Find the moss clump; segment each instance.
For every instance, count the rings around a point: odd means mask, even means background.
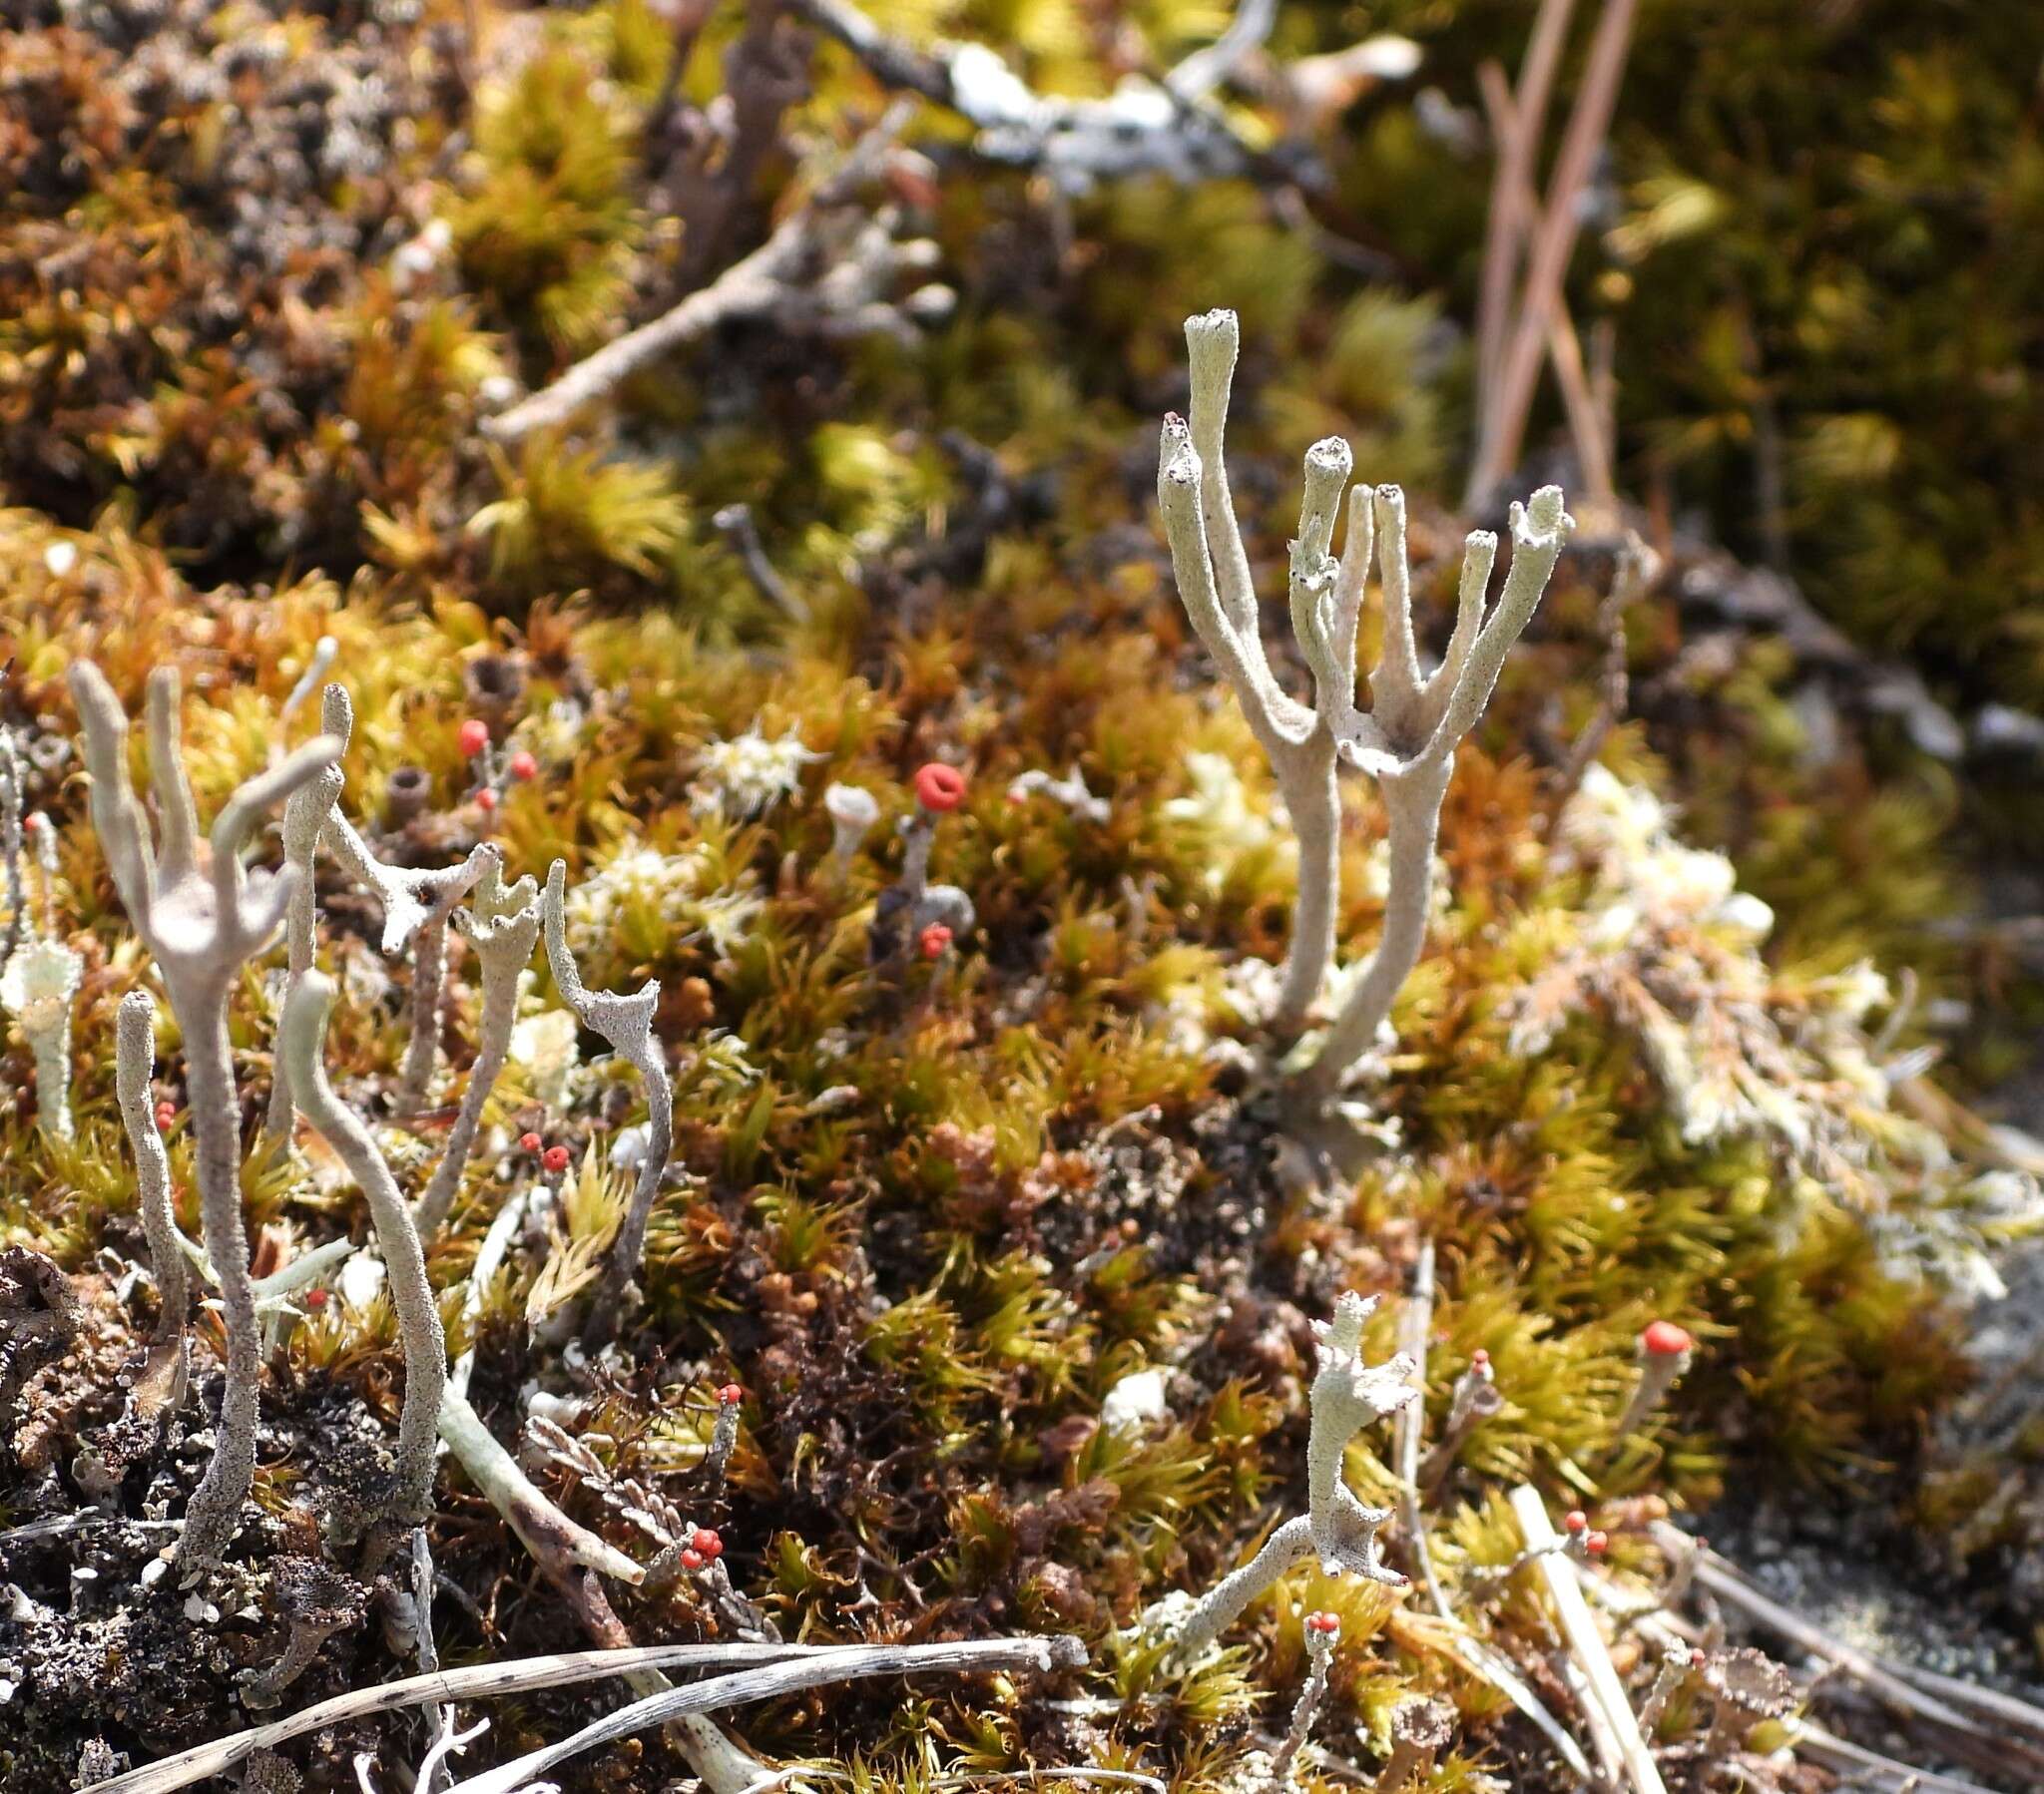
[[[2023,1543],[1978,1461],[1918,1476],[1967,1372],[1961,1292],[2019,1206],[1968,1155],[1980,1132],[1919,1074],[1897,969],[1934,997],[1978,992],[1977,967],[1928,932],[1964,888],[1940,829],[1964,798],[1845,702],[1818,743],[1804,659],[1755,627],[1698,629],[1692,595],[1726,569],[1686,547],[1626,621],[1631,707],[1565,815],[1555,770],[1598,702],[1612,543],[1579,543],[1458,769],[1441,835],[1442,899],[1365,1095],[1380,1150],[1339,1178],[1282,1138],[1255,1097],[1256,990],[1284,952],[1295,856],[1262,756],[1188,634],[1150,511],[1155,414],[1184,400],[1179,320],[1210,301],[1245,313],[1233,473],[1256,567],[1281,566],[1303,441],[1335,429],[1363,442],[1370,476],[1446,481],[1457,449],[1456,279],[1473,252],[1470,163],[1419,216],[1387,185],[1382,230],[1437,281],[1363,282],[1253,181],[1115,183],[1067,202],[1019,171],[974,162],[934,110],[872,195],[940,243],[951,318],[854,343],[736,323],[649,371],[604,414],[500,452],[479,425],[511,393],[677,298],[692,252],[655,204],[669,182],[733,165],[688,159],[744,26],[717,9],[673,73],[648,9],[622,1],[578,12],[482,9],[479,47],[436,5],[412,22],[167,7],[133,76],[110,35],[36,18],[0,50],[0,85],[47,127],[14,140],[0,291],[0,719],[27,744],[29,802],[53,819],[58,930],[85,961],[68,1145],[39,1132],[31,1056],[11,1032],[0,1051],[0,1231],[72,1272],[91,1324],[6,1416],[0,1523],[72,1512],[79,1454],[127,1449],[105,1538],[10,1543],[7,1572],[49,1616],[0,1621],[0,1659],[30,1661],[14,1700],[67,1778],[89,1736],[144,1759],[207,1737],[273,1628],[274,1565],[322,1550],[321,1516],[372,1483],[402,1400],[392,1306],[362,1273],[274,1324],[255,1504],[212,1621],[142,1571],[200,1475],[219,1342],[198,1328],[194,1404],[121,1432],[151,1308],[113,1098],[113,1012],[148,981],[86,820],[63,674],[88,653],[132,703],[156,665],[185,669],[201,810],[267,759],[284,699],[328,635],[358,713],[345,801],[395,862],[439,866],[488,837],[518,871],[568,864],[568,936],[592,987],[660,980],[678,1150],[616,1354],[579,1363],[561,1350],[624,1215],[644,1098],[533,976],[474,1163],[427,1265],[478,1413],[515,1447],[536,1387],[575,1452],[529,1452],[535,1482],[614,1548],[653,1558],[668,1509],[720,1532],[724,1575],[609,1589],[632,1637],[852,1639],[1071,1629],[1092,1655],[1064,1684],[878,1682],[749,1707],[733,1726],[762,1755],[826,1759],[861,1786],[1089,1761],[1206,1794],[1242,1787],[1304,1673],[1303,1611],[1342,1618],[1322,1737],[1351,1763],[1381,1757],[1400,1700],[1441,1700],[1459,1728],[1425,1789],[1564,1786],[1568,1773],[1422,1597],[1295,1569],[1208,1660],[1180,1669],[1132,1623],[1162,1595],[1211,1584],[1301,1504],[1311,1326],[1344,1290],[1388,1296],[1366,1346],[1388,1356],[1408,1279],[1430,1246],[1437,1278],[1424,1403],[1430,1443],[1480,1352],[1502,1398],[1443,1466],[1426,1529],[1456,1610],[1538,1681],[1548,1622],[1529,1578],[1484,1579],[1520,1550],[1505,1485],[1588,1511],[1629,1587],[1669,1573],[1650,1523],[1753,1480],[1885,1517],[1899,1495],[1970,1564]],[[391,1103],[415,1010],[373,902],[321,865],[322,962],[343,984],[327,1048],[334,1085],[371,1113],[402,1188],[421,1186],[473,1054],[480,996],[459,960],[439,1019],[447,1073],[420,1114]],[[590,1611],[540,1579],[480,1495],[449,1470],[431,1524],[443,1661],[567,1648]],[[795,160],[850,141],[878,93],[837,48],[800,43],[803,78],[719,215],[735,255],[800,200]],[[930,865],[978,916],[933,954],[873,959],[873,911],[901,871],[917,767],[939,758],[969,775]],[[365,1228],[360,1194],[311,1139],[244,1166],[258,1275]],[[911,35],[1004,31],[1042,83],[1108,92],[1133,41],[1066,6],[884,13]],[[1382,912],[1380,813],[1359,800],[1342,839],[1342,958],[1366,952]],[[494,1705],[471,1764],[557,1739],[608,1699],[576,1688]],[[1461,524],[1413,494],[1414,601],[1426,643],[1445,638]],[[1659,1317],[1696,1335],[1697,1361],[1668,1404],[1623,1438],[1641,1328]],[[347,169],[278,148],[291,107],[344,124],[361,60],[388,82]],[[1366,100],[1337,178],[1440,160],[1409,107]],[[306,1701],[410,1666],[374,1627],[331,1637],[298,1684]],[[416,1757],[402,1719],[290,1747],[314,1785],[349,1786],[356,1749]],[[233,1046],[252,1118],[268,1082],[271,1025],[259,968],[236,995]],[[571,1787],[653,1790],[683,1766],[656,1736],[567,1770]],[[166,1034],[158,1075],[183,1225],[195,1227],[180,1043]],[[793,621],[712,520],[741,499],[806,618]],[[275,152],[256,200],[276,252],[238,261],[229,170]],[[531,762],[482,803],[459,724],[493,691],[492,753]],[[1213,35],[1217,15],[1163,6],[1123,21],[1161,56]],[[1676,239],[1639,248],[1636,313],[1704,337],[1659,281]],[[841,862],[823,794],[835,782],[870,792],[880,819]],[[1444,78],[1490,13],[1432,8],[1427,44]],[[1347,1458],[1359,1498],[1397,1505],[1386,1441],[1366,1433]],[[122,1636],[68,1581],[83,1551],[131,1603]],[[1704,1736],[1707,1704],[1685,1692],[1661,1721],[1668,1742]],[[729,1462],[707,1465],[729,1383],[744,1391]],[[1630,428],[1663,402],[1651,369],[1626,367]],[[494,1273],[471,1280],[494,1219],[524,1212]],[[1277,44],[1295,55],[1334,26],[1287,9]],[[1650,97],[1671,26],[1650,8],[1641,62]],[[7,1772],[58,1786],[44,1745]]]

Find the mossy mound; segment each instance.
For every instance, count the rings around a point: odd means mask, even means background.
[[[88,825],[65,671],[90,656],[134,711],[152,668],[181,668],[201,814],[311,722],[277,719],[326,637],[357,715],[343,804],[394,861],[441,866],[488,838],[518,873],[567,862],[569,936],[592,986],[660,981],[678,1139],[627,1329],[607,1355],[566,1348],[644,1147],[641,1090],[533,977],[478,1158],[427,1265],[482,1417],[572,1518],[644,1561],[673,1511],[719,1531],[722,1573],[608,1592],[633,1639],[922,1640],[1070,1630],[1091,1664],[1048,1680],[877,1681],[750,1706],[730,1721],[751,1750],[889,1786],[1088,1763],[1206,1794],[1252,1785],[1307,1665],[1306,1611],[1341,1617],[1330,1701],[1300,1779],[1332,1789],[1384,1755],[1401,1701],[1440,1700],[1456,1721],[1424,1789],[1568,1786],[1570,1773],[1424,1596],[1299,1569],[1204,1663],[1176,1668],[1136,1622],[1160,1596],[1208,1586],[1301,1504],[1311,1326],[1345,1289],[1383,1295],[1369,1356],[1389,1355],[1415,1266],[1434,1264],[1425,1433],[1434,1442],[1479,1351],[1504,1402],[1459,1440],[1426,1507],[1432,1563],[1458,1613],[1557,1711],[1569,1710],[1532,1577],[1484,1577],[1521,1549],[1506,1491],[1523,1482],[1607,1534],[1614,1589],[1665,1586],[1685,1555],[1654,1528],[1745,1479],[1891,1519],[1899,1495],[1951,1526],[1987,1493],[1916,1474],[1966,1375],[1963,1296],[2033,1193],[1926,1078],[1900,969],[1947,997],[1977,969],[1927,933],[1961,885],[1936,836],[1956,799],[1828,670],[1756,627],[1694,627],[1736,567],[1684,545],[1624,624],[1632,705],[1573,795],[1559,772],[1607,683],[1599,613],[1618,540],[1579,540],[1451,786],[1428,950],[1357,1093],[1377,1145],[1353,1175],[1287,1141],[1265,1099],[1257,994],[1284,949],[1295,868],[1267,767],[1183,619],[1151,511],[1155,414],[1184,400],[1178,320],[1211,302],[1244,309],[1235,478],[1257,568],[1276,584],[1304,442],[1339,429],[1373,470],[1439,481],[1454,459],[1452,351],[1434,299],[1355,287],[1250,181],[1115,184],[1073,199],[972,161],[932,113],[930,166],[891,169],[897,235],[928,231],[959,299],[949,321],[845,341],[738,322],[634,381],[615,414],[498,447],[484,420],[759,240],[804,190],[789,145],[846,144],[877,94],[839,49],[712,12],[669,89],[666,30],[634,0],[569,13],[421,11],[160,8],[146,23],[42,21],[0,50],[0,86],[36,108],[0,252],[0,706],[56,845],[50,927],[85,961],[71,1054],[75,1140],[54,1139],[19,1036],[0,1060],[0,1231],[72,1272],[85,1321],[7,1415],[0,1516],[0,1554],[25,1602],[0,1621],[12,1787],[62,1787],[95,1738],[138,1762],[240,1727],[243,1672],[276,1654],[278,1590],[377,1463],[402,1387],[392,1304],[360,1275],[299,1303],[268,1354],[256,1507],[224,1577],[195,1594],[146,1570],[206,1464],[218,1329],[199,1327],[194,1402],[118,1439],[153,1313],[111,1067],[114,1007],[151,980]],[[322,864],[321,958],[341,982],[328,1063],[415,1192],[474,1054],[478,994],[458,964],[432,1105],[398,1113],[412,970],[380,954],[377,904]],[[597,1629],[451,1467],[430,1526],[444,1662],[569,1649]],[[251,1146],[244,1199],[265,1268],[366,1228],[360,1192],[309,1133],[275,1162],[256,1150],[274,1021],[266,966],[237,993],[234,1043]],[[929,951],[875,951],[920,765],[962,769],[966,798],[936,824],[932,873],[969,894],[977,922]],[[693,161],[686,129],[747,58],[799,69],[756,166]],[[413,1667],[389,1570],[286,1697],[291,1707]],[[572,1688],[492,1704],[467,1772],[570,1731],[610,1697]],[[352,1787],[356,1752],[416,1764],[418,1720],[389,1713],[288,1745],[312,1786]],[[1382,910],[1376,805],[1358,782],[1343,837],[1343,960],[1366,953]],[[1111,45],[1059,6],[1010,21],[1042,73],[1103,90]],[[1695,1335],[1696,1362],[1667,1404],[1622,1438],[1643,1327],[1660,1317]],[[1415,498],[1416,596],[1427,641],[1445,637],[1459,525]],[[657,1733],[562,1766],[574,1788],[664,1788],[684,1763]],[[178,1041],[158,1067],[185,1226],[197,1224]],[[657,210],[688,177],[725,196],[714,251]],[[1348,1454],[1356,1493],[1395,1507],[1387,1428]],[[840,857],[824,791],[871,792],[880,820]],[[728,1480],[703,1471],[723,1385],[746,1392]],[[1662,1717],[1664,1745],[1715,1738],[1710,1700],[1688,1685]],[[480,797],[461,722],[531,765]],[[468,1276],[492,1221],[517,1199],[527,1218],[486,1285]],[[788,608],[717,515],[745,501]],[[1150,22],[1174,53],[1212,33],[1183,9]],[[1706,1787],[1723,1752],[1670,1757],[1671,1782]],[[102,1526],[71,1523],[118,1445]],[[238,191],[264,250],[235,249]]]

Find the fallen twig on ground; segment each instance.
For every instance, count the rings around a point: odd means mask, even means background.
[[[937,254],[933,243],[897,237],[898,214],[889,207],[874,215],[850,210],[844,205],[852,191],[881,172],[910,108],[898,103],[852,147],[841,167],[774,228],[764,243],[666,312],[588,356],[547,387],[481,425],[484,435],[500,443],[515,444],[537,431],[560,427],[668,353],[740,318],[771,318],[783,332],[828,335],[912,332],[912,319],[948,309],[951,295],[946,287],[924,284],[897,302],[886,297],[900,274],[927,272]]]
[[[679,1717],[851,1679],[931,1671],[963,1672],[1074,1667],[1087,1660],[1083,1643],[1070,1635],[1042,1635],[1019,1638],[897,1646],[848,1646],[712,1679],[648,1697],[591,1724],[566,1739],[456,1784],[449,1794],[513,1794],[555,1764],[595,1747]]]
[[[229,1770],[257,1752],[325,1727],[422,1704],[482,1699],[567,1685],[650,1668],[706,1668],[765,1663],[841,1648],[792,1645],[725,1644],[683,1644],[559,1653],[418,1674],[374,1686],[351,1689],[282,1718],[194,1747],[98,1784],[99,1794],[167,1794]]]

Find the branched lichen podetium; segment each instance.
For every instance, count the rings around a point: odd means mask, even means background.
[[[332,1090],[323,1065],[324,1032],[335,989],[331,980],[315,970],[304,974],[290,992],[279,1029],[280,1051],[287,1063],[295,1103],[310,1124],[326,1138],[365,1194],[377,1233],[402,1338],[406,1378],[397,1449],[398,1486],[392,1518],[405,1527],[422,1522],[430,1512],[437,1420],[447,1377],[445,1341],[437,1304],[427,1279],[418,1229],[383,1157],[363,1121]]]
[[[84,729],[93,823],[123,906],[158,965],[185,1043],[206,1246],[219,1281],[227,1339],[227,1375],[216,1448],[203,1483],[188,1507],[177,1555],[187,1583],[218,1563],[239,1528],[241,1507],[253,1480],[260,1353],[240,1186],[240,1108],[228,1029],[229,998],[243,967],[274,938],[295,882],[292,870],[245,873],[240,856],[260,815],[329,767],[341,748],[337,738],[321,735],[236,789],[212,828],[210,865],[201,869],[196,812],[181,758],[178,724],[180,685],[175,669],[159,669],[148,681],[150,759],[163,836],[157,845],[127,775],[128,720],[106,679],[90,662],[78,662],[69,677]]]
[[[1173,1654],[1180,1663],[1193,1663],[1234,1619],[1300,1558],[1316,1553],[1329,1575],[1343,1570],[1370,1580],[1401,1587],[1406,1579],[1380,1563],[1375,1533],[1390,1517],[1390,1511],[1365,1507],[1343,1481],[1343,1459],[1348,1442],[1360,1430],[1416,1399],[1410,1359],[1401,1354],[1375,1367],[1363,1363],[1362,1326],[1376,1303],[1349,1293],[1339,1298],[1331,1321],[1316,1324],[1318,1368],[1309,1390],[1308,1513],[1279,1526],[1250,1563],[1223,1579],[1204,1595],[1177,1630]]]
[[[551,866],[543,902],[548,960],[561,995],[583,1026],[607,1039],[614,1051],[641,1075],[648,1107],[649,1133],[635,1190],[584,1326],[584,1341],[597,1348],[614,1336],[621,1307],[637,1276],[652,1208],[666,1171],[672,1145],[673,1090],[664,1052],[651,1027],[662,987],[651,979],[631,996],[588,991],[565,936],[565,862],[556,859]]]
[[[1188,319],[1192,420],[1165,419],[1157,490],[1179,590],[1194,627],[1235,690],[1253,732],[1270,758],[1300,848],[1291,946],[1272,1027],[1281,1043],[1302,1034],[1333,955],[1340,817],[1336,762],[1344,759],[1378,778],[1389,818],[1390,878],[1381,938],[1311,1060],[1291,1080],[1291,1093],[1310,1114],[1336,1098],[1347,1070],[1372,1044],[1423,945],[1439,813],[1457,747],[1489,700],[1505,657],[1533,615],[1571,527],[1557,487],[1545,487],[1511,513],[1514,554],[1501,599],[1485,618],[1485,599],[1498,541],[1482,530],[1468,536],[1455,625],[1441,667],[1422,677],[1411,623],[1403,496],[1397,488],[1356,486],[1349,495],[1347,537],[1338,563],[1328,551],[1352,461],[1347,444],[1331,437],[1311,446],[1304,459],[1305,492],[1288,574],[1293,633],[1312,673],[1316,703],[1310,707],[1281,690],[1263,648],[1257,595],[1225,468],[1223,443],[1240,335],[1234,312],[1218,311]],[[1370,677],[1371,708],[1363,712],[1354,701],[1357,627],[1373,542],[1377,553],[1385,610],[1381,658]]]

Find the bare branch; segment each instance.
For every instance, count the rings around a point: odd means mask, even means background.
[[[556,429],[615,392],[623,383],[681,347],[738,318],[770,316],[784,331],[828,334],[910,333],[910,317],[948,310],[949,289],[925,284],[898,304],[884,302],[902,274],[924,272],[934,262],[934,244],[895,237],[898,215],[888,208],[874,219],[843,209],[848,191],[880,173],[907,111],[897,106],[852,147],[841,169],[774,229],[763,244],[658,318],[627,333],[586,358],[549,386],[481,425],[485,436],[512,445],[539,431]]]

